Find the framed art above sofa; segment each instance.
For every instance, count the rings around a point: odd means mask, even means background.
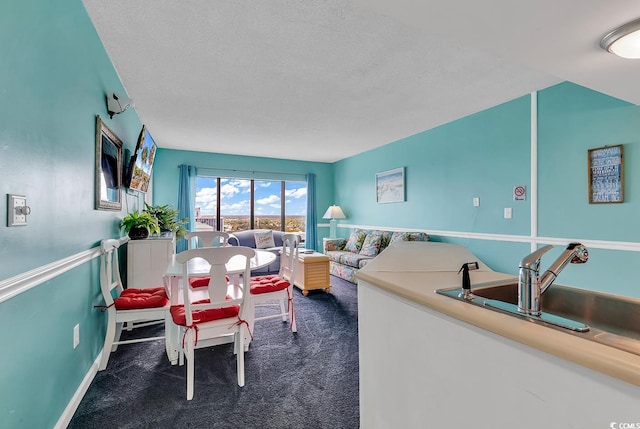
[[[386,203],[401,202],[405,201],[405,190],[404,167],[400,167],[392,170],[376,173],[376,199],[377,203]]]

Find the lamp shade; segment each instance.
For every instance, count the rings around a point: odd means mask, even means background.
[[[345,214],[344,213],[340,207],[336,205],[331,205],[327,210],[323,216],[323,219],[342,219],[346,218]]]

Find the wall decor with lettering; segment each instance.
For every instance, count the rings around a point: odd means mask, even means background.
[[[604,203],[622,203],[624,200],[624,182],[623,159],[623,145],[617,145],[613,146],[607,146],[588,150],[589,184],[589,203],[593,204]]]

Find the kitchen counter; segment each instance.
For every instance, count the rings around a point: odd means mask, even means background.
[[[386,250],[358,273],[357,278],[399,297],[507,338],[605,374],[636,386],[640,386],[640,356],[570,335],[554,329],[519,318],[477,307],[435,293],[436,289],[461,286],[461,274],[457,274],[462,264],[479,260],[463,246],[441,243],[432,243],[404,242]],[[480,270],[470,271],[472,287],[476,284],[498,280],[513,279],[515,276],[493,271],[480,261]]]
[[[485,427],[531,429],[546,427],[601,428],[640,423],[638,408],[640,401],[640,356],[619,350],[523,319],[472,305],[436,293],[435,289],[461,287],[462,275],[457,273],[463,263],[479,261],[479,269],[470,272],[472,286],[481,283],[513,279],[513,275],[492,271],[463,246],[430,242],[404,242],[391,245],[357,274],[360,372],[360,426],[367,429],[445,427]]]

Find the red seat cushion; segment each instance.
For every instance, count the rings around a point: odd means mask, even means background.
[[[289,282],[283,278],[277,275],[269,275],[265,276],[261,276],[252,278],[250,284],[250,294],[256,294],[267,293],[286,289],[290,286]]]
[[[125,289],[118,298],[113,299],[116,309],[121,310],[152,308],[157,308],[165,306],[169,301],[164,287],[156,287],[158,288],[138,289]]]
[[[208,287],[210,279],[210,277],[191,277],[190,279],[189,277],[189,282],[192,288]],[[231,281],[230,280],[228,276],[225,276],[227,282]]]
[[[210,277],[192,277],[194,278],[189,278],[189,282],[192,288],[207,287],[208,287],[209,281],[210,281]]]
[[[193,322],[196,324],[216,320],[234,317],[237,317],[239,313],[240,307],[239,305],[231,305],[233,306],[208,309],[196,310],[192,312]],[[186,318],[184,305],[176,305],[170,307],[170,312],[173,320],[177,325],[186,326]],[[193,304],[198,304],[209,303],[210,299],[205,299],[194,302]],[[226,300],[232,300],[231,296],[227,296]]]

